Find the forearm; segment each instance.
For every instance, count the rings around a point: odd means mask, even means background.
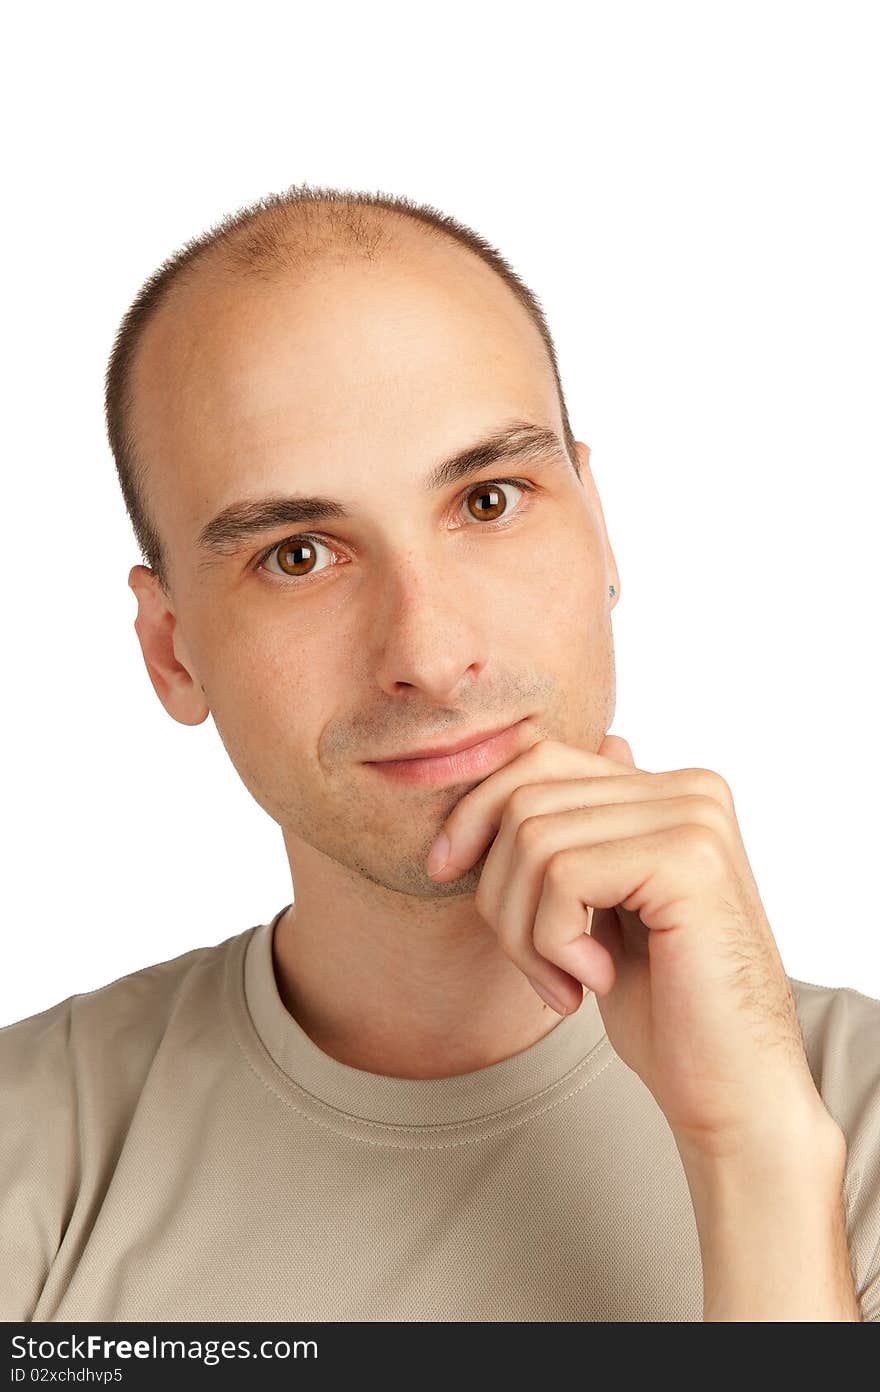
[[[841,1134],[840,1142],[789,1138],[789,1144],[769,1152],[761,1150],[734,1161],[690,1157],[684,1162],[699,1236],[703,1269],[704,1321],[862,1321],[847,1245],[843,1192],[845,1141]]]

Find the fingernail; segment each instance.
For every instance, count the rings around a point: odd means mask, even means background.
[[[542,1000],[560,1015],[564,1017],[567,1013],[567,1009],[540,983],[532,978],[528,976],[526,978],[532,987]]]
[[[432,847],[428,857],[427,864],[428,874],[438,874],[448,862],[450,850],[449,839],[445,833],[439,836]]]

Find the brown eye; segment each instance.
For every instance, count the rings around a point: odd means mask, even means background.
[[[270,574],[305,579],[325,568],[320,565],[320,548],[329,550],[326,543],[310,536],[297,536],[286,539],[270,548],[261,558],[259,563],[261,567],[266,566]],[[274,560],[280,569],[266,564]]]
[[[466,500],[468,509],[472,516],[480,520],[489,521],[497,520],[506,510],[507,501],[503,491],[505,487],[519,488],[520,485],[498,480],[482,484],[471,490]]]
[[[346,563],[333,560],[333,548],[322,538],[307,534],[300,534],[275,543],[258,558],[256,568],[265,571],[276,579],[300,580],[304,583],[329,567]],[[519,494],[535,492],[534,485],[525,481],[509,479],[500,479],[481,484],[472,488],[466,496],[467,505],[472,519],[492,524],[500,521],[501,526],[507,526],[508,501],[503,490],[511,487]],[[320,550],[326,551],[329,558],[325,565],[321,563]],[[293,590],[302,586],[287,586]]]
[[[280,566],[285,574],[296,575],[302,575],[310,573],[314,565],[315,549],[310,540],[298,540],[287,543],[283,543],[278,547],[276,552]]]

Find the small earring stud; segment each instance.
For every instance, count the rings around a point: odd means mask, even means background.
[[[611,596],[615,596],[615,588],[613,585],[609,585],[609,592]]]

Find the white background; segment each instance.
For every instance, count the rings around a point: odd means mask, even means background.
[[[404,194],[459,217],[495,244],[540,297],[556,340],[574,433],[588,444],[622,581],[614,622],[618,670],[617,732],[645,770],[708,765],[727,777],[762,898],[790,976],[880,997],[877,690],[878,253],[878,6],[851,2],[445,4],[283,5],[18,6],[10,26],[2,97],[5,135],[3,659],[4,813],[2,1024],[267,919],[294,897],[280,831],[239,782],[210,719],[197,728],[177,725],[158,703],[140,653],[127,574],[138,560],[103,429],[103,373],[117,323],[147,275],[167,256],[229,211],[298,182]]]

